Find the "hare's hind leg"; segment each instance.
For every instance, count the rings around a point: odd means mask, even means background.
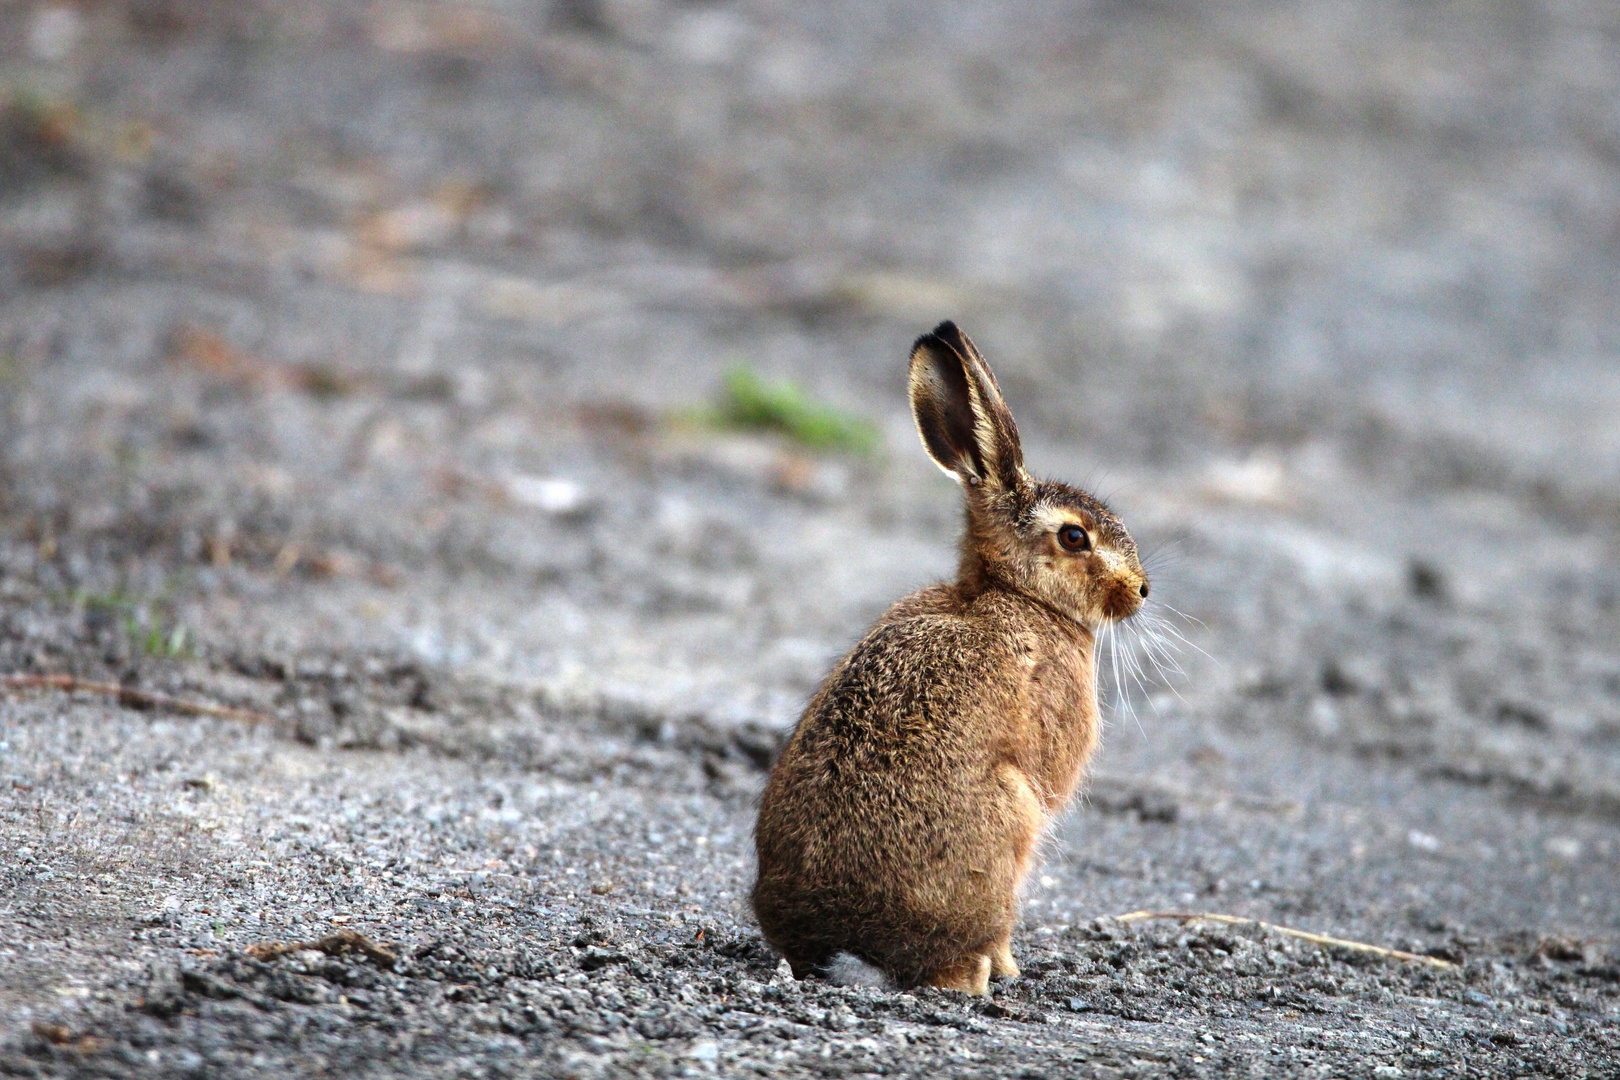
[[[986,996],[992,967],[992,957],[982,954],[970,954],[937,970],[925,980],[928,985],[939,988],[956,990],[978,996]]]

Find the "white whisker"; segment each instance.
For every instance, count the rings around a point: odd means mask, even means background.
[[[1148,658],[1163,677],[1167,669],[1177,675],[1185,676],[1186,672],[1181,667],[1177,657],[1180,651],[1180,644],[1172,635],[1175,631],[1155,615],[1149,614],[1143,621],[1138,631]]]
[[[1184,619],[1201,627],[1206,626],[1203,622],[1197,618],[1179,610],[1166,602],[1157,599],[1154,601],[1166,610],[1180,618]]]
[[[1142,666],[1142,658],[1146,651],[1142,642],[1140,629],[1134,626],[1128,626],[1134,645],[1126,655],[1126,671],[1153,709],[1156,715],[1160,713],[1158,702],[1147,688],[1147,676]]]
[[[1117,699],[1123,711],[1137,727],[1144,740],[1148,737],[1137,713],[1129,691],[1129,679],[1133,678],[1132,667],[1133,658],[1130,652],[1126,651],[1118,632],[1120,624],[1116,622],[1110,625],[1109,645]]]
[[[1161,687],[1170,691],[1179,701],[1186,701],[1177,684],[1190,678],[1182,659],[1184,647],[1212,660],[1209,654],[1186,636],[1176,622],[1180,620],[1203,626],[1199,620],[1155,599],[1132,619],[1104,624],[1097,646],[1108,651],[1107,668],[1111,678],[1114,711],[1131,718],[1145,738],[1146,734],[1135,705],[1135,697],[1145,697],[1157,715],[1162,713],[1157,691]]]
[[[1162,619],[1157,623],[1157,627],[1180,643],[1186,645],[1210,660],[1218,664],[1218,660],[1184,635],[1180,629],[1167,619]],[[1160,601],[1159,605],[1178,618],[1204,628],[1202,621]]]

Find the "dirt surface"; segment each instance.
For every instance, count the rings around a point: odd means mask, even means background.
[[[131,691],[0,694],[0,1069],[11,1075],[1620,1076],[1620,363],[1620,19],[1610,4],[781,4],[583,0],[450,4],[104,2],[0,5],[0,674],[69,674]],[[983,999],[793,982],[748,916],[753,808],[768,764],[822,673],[893,598],[951,572],[958,497],[917,448],[903,401],[904,350],[917,332],[956,317],[995,363],[1036,470],[1099,488],[1150,554],[1153,616],[1185,637],[1178,673],[1143,665],[1153,635],[1116,634],[1109,729],[1088,796],[1055,830],[1013,946],[1025,974]],[[816,453],[782,435],[719,429],[700,416],[737,363],[874,421],[884,436],[875,455]],[[1110,917],[1138,911],[1225,912],[1424,955],[1438,964],[1321,947],[1256,926]],[[140,707],[145,693],[238,708],[260,721]]]

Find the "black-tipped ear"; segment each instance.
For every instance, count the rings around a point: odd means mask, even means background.
[[[987,484],[1008,490],[1017,487],[1022,476],[1023,463],[1018,431],[989,367],[970,340],[949,320],[915,341],[910,358],[909,390],[913,412],[925,449],[938,466],[968,486]]]

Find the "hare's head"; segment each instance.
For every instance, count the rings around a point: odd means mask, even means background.
[[[963,540],[962,584],[974,590],[995,583],[1034,597],[1091,629],[1137,613],[1150,589],[1133,540],[1121,522],[1097,498],[1067,484],[1033,479],[1024,469],[1018,431],[988,365],[969,339],[952,322],[945,322],[915,343],[910,360],[910,400],[926,452],[942,470],[962,483],[967,503],[967,530]]]

